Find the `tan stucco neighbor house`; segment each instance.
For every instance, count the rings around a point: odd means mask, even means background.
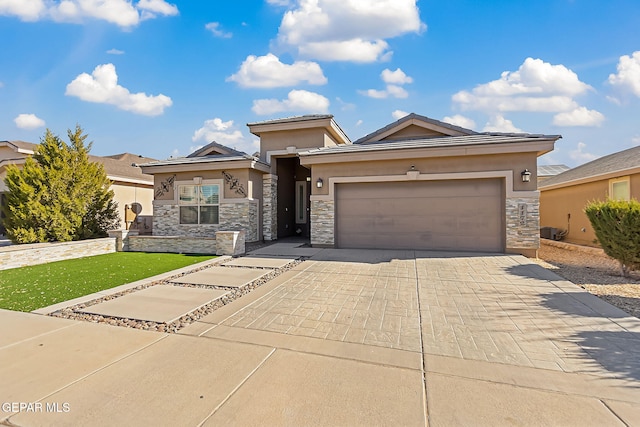
[[[541,226],[555,228],[564,235],[563,240],[572,243],[591,246],[596,246],[595,240],[596,236],[584,211],[585,206],[591,201],[598,200],[617,199],[628,200],[632,198],[640,200],[640,146],[602,157],[562,173],[546,180],[541,186],[541,197],[540,204]]]
[[[331,115],[312,115],[249,123],[249,130],[260,138],[259,156],[253,157],[213,142],[187,157],[141,165],[142,171],[155,177],[154,236],[214,237],[216,231],[245,230],[247,242],[263,240],[269,241],[290,236],[307,237],[313,246],[345,248],[380,248],[476,251],[535,255],[539,246],[539,195],[536,182],[537,157],[552,150],[558,135],[480,133],[415,114],[411,114],[352,143]]]
[[[140,234],[150,233],[152,225],[151,216],[153,212],[152,203],[154,195],[152,175],[143,174],[137,164],[156,160],[128,153],[109,156],[89,156],[90,160],[101,163],[104,167],[108,178],[112,181],[111,188],[114,192],[114,200],[118,205],[118,210],[121,220],[121,228],[131,227],[139,230]],[[21,141],[0,141],[0,203],[4,203],[4,195],[8,190],[5,183],[7,165],[15,165],[19,167],[25,163],[27,157],[32,156],[38,144]],[[125,218],[125,206],[133,208]],[[2,225],[2,220],[0,216],[0,234],[4,234],[4,229]],[[129,224],[126,224],[125,219],[130,219]]]

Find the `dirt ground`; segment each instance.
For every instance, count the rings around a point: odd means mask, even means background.
[[[640,318],[640,272],[634,271],[629,278],[622,277],[620,270],[619,263],[603,254],[590,253],[551,246],[542,243],[538,255],[540,264],[613,305],[636,317]]]

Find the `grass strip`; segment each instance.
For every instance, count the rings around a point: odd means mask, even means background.
[[[117,252],[108,254],[61,261],[0,271],[0,308],[19,311],[31,311],[57,303],[146,278],[214,258],[212,255],[194,255],[159,253],[125,252]]]

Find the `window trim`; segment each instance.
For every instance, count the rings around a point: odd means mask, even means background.
[[[630,200],[631,193],[630,182],[630,176],[626,176],[624,177],[614,178],[609,180],[609,198],[612,200],[626,200],[626,201]],[[625,198],[619,199],[614,199],[613,196],[614,193],[613,190],[614,185],[618,183],[623,183],[621,182],[626,182],[627,186],[626,187],[627,192],[626,190]]]
[[[223,194],[224,190],[223,179],[205,179],[198,183],[194,180],[183,180],[174,182],[174,200],[178,208],[178,219],[179,225],[190,226],[215,226],[220,225],[220,206],[224,199]],[[180,186],[194,186],[198,187],[207,186],[218,185],[218,204],[200,204],[199,196],[196,204],[188,204],[180,202]],[[208,222],[204,224],[200,223],[201,216],[199,208],[203,206],[218,206],[218,222],[209,224]],[[196,207],[198,212],[197,216],[198,222],[196,223],[181,223],[180,208],[182,207]]]

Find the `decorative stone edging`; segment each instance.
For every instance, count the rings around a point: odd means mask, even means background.
[[[224,266],[223,263],[230,261],[227,259],[176,275],[103,297],[62,309],[49,314],[50,316],[76,320],[81,320],[96,323],[102,323],[117,326],[169,333],[176,333],[181,329],[248,293],[301,263],[305,259],[297,259],[278,269],[255,267]],[[221,297],[195,310],[168,324],[165,323],[91,314],[77,311],[90,306],[114,299],[158,284],[165,284],[173,286],[224,290],[229,292]],[[175,283],[171,281],[186,275],[210,268],[215,266],[223,266],[229,268],[246,268],[266,270],[271,270],[269,273],[241,287],[229,287],[209,285]]]

